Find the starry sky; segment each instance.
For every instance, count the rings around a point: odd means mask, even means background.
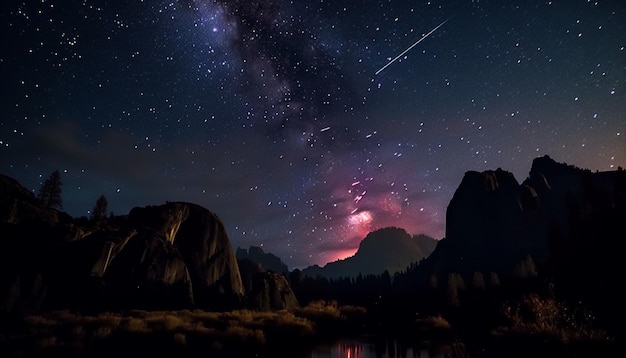
[[[9,0],[1,3],[2,48],[0,54],[0,170],[36,193],[53,170],[61,171],[64,211],[75,217],[88,215],[98,197],[104,193],[114,214],[127,214],[134,206],[157,205],[170,201],[188,201],[207,207],[224,221],[233,247],[260,246],[282,258],[290,269],[329,262],[353,254],[366,233],[387,226],[403,227],[411,234],[426,234],[438,239],[445,237],[445,209],[466,171],[502,168],[513,173],[520,183],[527,177],[533,158],[547,154],[558,161],[593,170],[614,170],[626,164],[626,3],[622,0],[513,1],[283,0],[134,0],[124,1]]]

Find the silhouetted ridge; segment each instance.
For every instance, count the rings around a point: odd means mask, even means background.
[[[564,267],[606,276],[599,268],[617,264],[618,235],[625,232],[620,226],[619,215],[623,215],[626,199],[626,174],[623,170],[593,173],[589,170],[557,162],[547,155],[534,160],[528,177],[519,185],[511,173],[501,170],[478,172],[470,171],[465,174],[448,207],[446,215],[446,237],[440,241],[436,249],[419,267],[422,283],[426,284],[432,274],[444,281],[448,273],[459,272],[469,277],[473,272],[494,273],[501,275],[519,274],[520,264],[530,258],[540,271],[565,274]]]
[[[425,235],[411,236],[403,228],[389,227],[370,232],[361,242],[357,251],[353,256],[327,264],[323,267],[311,266],[302,270],[302,275],[313,277],[320,276],[329,278],[350,277],[355,277],[359,275],[380,274],[387,270],[390,274],[406,269],[411,264],[419,261],[430,254],[436,245],[436,240],[430,238]]]

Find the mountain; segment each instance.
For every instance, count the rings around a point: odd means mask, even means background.
[[[530,251],[534,254],[540,254],[531,248],[537,242],[542,242],[541,238],[525,234],[528,229],[519,203],[521,188],[513,174],[500,169],[481,172],[467,171],[449,203],[446,214],[446,236],[440,242],[429,259],[425,260],[424,265],[436,272],[447,272],[462,271],[470,268],[477,271],[503,271]]]
[[[626,199],[626,171],[620,170],[595,173],[563,163],[558,163],[548,156],[534,158],[528,177],[520,185],[511,173],[501,169],[479,172],[467,171],[449,204],[446,214],[446,237],[440,241],[435,251],[419,266],[425,277],[433,273],[444,276],[448,273],[494,272],[501,275],[512,275],[519,268],[519,264],[530,259],[540,268],[567,276],[565,268],[592,272],[607,277],[598,270],[618,263],[619,243],[626,235],[622,222],[625,217]]]
[[[436,240],[425,235],[410,236],[404,229],[393,227],[388,227],[369,233],[360,244],[359,248],[354,255],[345,259],[329,263],[322,267],[316,265],[308,267],[302,270],[302,276],[334,278],[345,277],[355,277],[359,275],[380,274],[387,270],[390,274],[406,269],[410,265],[417,262],[426,257],[432,252],[437,244]]]
[[[583,304],[594,313],[600,324],[617,332],[623,332],[623,321],[626,317],[623,303],[626,299],[626,282],[621,270],[623,258],[622,242],[626,236],[626,171],[620,168],[614,171],[596,172],[557,162],[548,156],[534,158],[528,177],[520,185],[511,173],[499,169],[480,172],[470,171],[466,173],[449,204],[446,215],[446,237],[441,240],[432,254],[397,280],[412,288],[416,292],[425,292],[434,288],[447,288],[448,293],[465,289],[465,281],[471,286],[479,283],[497,286],[502,282],[541,282],[561,297],[566,297],[568,301]],[[536,280],[524,281],[527,277],[536,277]]]
[[[241,248],[237,248],[236,252],[236,256],[238,260],[247,259],[257,263],[261,265],[264,269],[278,273],[284,273],[289,271],[287,265],[278,257],[271,253],[265,253],[261,247],[254,246],[250,246],[249,249]]]
[[[5,312],[35,310],[41,308],[170,308],[183,307],[224,308],[237,306],[243,299],[244,291],[237,262],[224,225],[217,215],[198,205],[181,202],[169,202],[163,205],[133,208],[128,215],[113,218],[104,223],[86,222],[72,219],[68,215],[40,204],[30,192],[13,179],[0,174],[0,248],[3,274],[0,280],[0,310]]]

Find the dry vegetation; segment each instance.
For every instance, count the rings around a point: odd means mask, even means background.
[[[509,325],[496,328],[492,333],[497,336],[538,337],[564,344],[582,342],[600,342],[610,340],[605,331],[594,327],[594,314],[582,308],[572,307],[550,296],[544,297],[537,294],[527,294],[520,302],[504,305],[502,310],[505,318],[509,321]]]
[[[336,303],[316,302],[293,312],[284,310],[269,312],[238,310],[226,312],[209,312],[200,310],[158,311],[134,310],[122,313],[109,312],[90,315],[63,310],[25,316],[10,326],[0,338],[3,354],[14,356],[44,356],[62,354],[66,356],[110,356],[117,353],[154,353],[161,355],[168,353],[191,356],[200,355],[223,356],[255,354],[289,346],[305,348],[313,344],[321,329],[332,322],[345,322],[347,317],[365,313],[363,309],[355,307],[339,307]]]
[[[228,357],[298,356],[308,351],[322,340],[344,337],[351,332],[359,332],[360,325],[367,322],[365,308],[353,306],[340,306],[334,301],[316,301],[298,309],[267,312],[244,310],[221,312],[211,312],[200,310],[158,311],[133,310],[125,312],[110,312],[94,314],[81,314],[66,310],[49,312],[4,320],[0,341],[0,356],[42,357],[47,356],[83,357],[109,357],[117,355],[139,354],[143,356],[194,356]],[[507,348],[512,344],[545,347],[546,341],[564,345],[580,342],[600,342],[609,340],[605,332],[594,328],[592,314],[582,309],[573,308],[553,298],[530,294],[518,302],[504,305],[502,312],[508,323],[493,330],[491,335]],[[423,339],[441,342],[452,342],[454,329],[444,316],[423,316],[415,320],[416,334]]]
[[[435,329],[445,331],[451,330],[451,325],[446,319],[439,315],[435,316],[430,316],[423,318],[417,320],[417,323],[422,325],[430,329]]]

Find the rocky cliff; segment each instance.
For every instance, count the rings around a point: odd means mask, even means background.
[[[129,308],[176,308],[193,306],[218,309],[240,306],[244,293],[239,268],[224,225],[214,213],[195,204],[179,202],[133,209],[128,215],[113,218],[104,223],[79,222],[61,212],[41,206],[31,193],[9,177],[0,175],[0,203],[2,266],[3,275],[0,284],[3,311],[32,310],[42,307]]]
[[[246,307],[266,311],[271,310],[292,309],[300,307],[298,300],[289,283],[283,274],[276,272],[267,270],[258,263],[246,258],[238,260],[244,286],[245,294],[244,300]]]
[[[198,303],[215,301],[217,297],[228,300],[240,298],[243,294],[243,288],[236,258],[223,223],[215,214],[204,208],[194,204],[186,203],[169,203],[165,205],[142,208],[134,208],[129,214],[129,221],[133,227],[151,228],[149,236],[156,237],[161,241],[174,247],[184,262],[193,286],[194,298]]]
[[[525,228],[521,209],[518,203],[520,185],[511,173],[499,169],[494,171],[477,172],[471,171],[466,173],[450,202],[446,214],[446,237],[440,241],[429,262],[434,271],[462,271],[466,266],[478,271],[500,271],[512,261],[520,260],[528,251],[522,247],[530,243],[523,241]]]
[[[511,173],[501,170],[479,172],[471,171],[466,173],[448,206],[446,221],[446,237],[440,241],[435,251],[422,265],[422,271],[438,273],[478,271],[511,274],[529,255],[535,263],[542,266],[573,244],[575,233],[572,229],[576,222],[597,221],[596,216],[610,217],[615,215],[626,202],[625,171],[594,172],[555,161],[547,156],[534,159],[528,177],[520,185]]]

